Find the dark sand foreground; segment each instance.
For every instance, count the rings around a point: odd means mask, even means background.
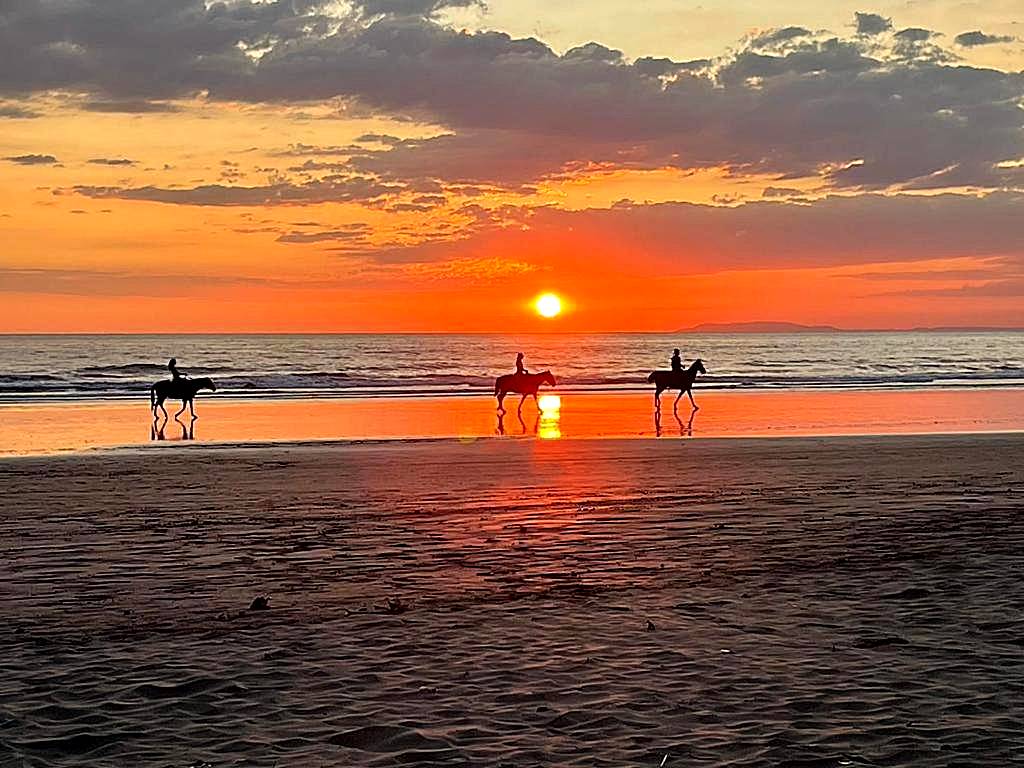
[[[989,436],[680,441],[501,441],[128,451],[0,461],[0,766],[393,766],[1002,766],[1024,764],[1024,436]],[[248,610],[258,595],[269,595],[269,610]]]

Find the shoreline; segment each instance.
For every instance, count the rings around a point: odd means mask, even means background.
[[[189,443],[241,445],[432,439],[474,440],[484,438],[518,439],[711,438],[921,434],[1008,433],[1024,431],[1024,389],[952,389],[749,392],[695,391],[700,410],[693,412],[684,397],[675,413],[672,408],[673,395],[663,395],[660,417],[654,410],[651,393],[578,393],[556,390],[542,393],[541,410],[528,401],[519,412],[513,401],[504,415],[496,412],[491,396],[402,398],[276,399],[263,401],[205,396],[197,400],[197,420],[175,418],[152,420],[147,401],[68,402],[24,405],[0,404],[0,456],[46,455],[89,450]]]
[[[768,395],[822,393],[869,393],[966,392],[982,390],[1024,391],[1024,379],[1013,378],[1003,379],[994,378],[974,381],[963,380],[947,383],[858,382],[849,384],[832,383],[787,385],[783,386],[731,384],[718,385],[699,379],[700,392],[715,394]],[[473,389],[461,390],[382,388],[284,390],[266,389],[236,390],[220,389],[215,396],[219,401],[239,402],[330,401],[367,400],[472,399],[493,398],[491,386],[481,386]],[[0,394],[0,407],[9,406],[105,405],[137,403],[148,398],[148,391],[138,390],[125,395],[45,392]],[[540,391],[564,395],[651,395],[652,385],[646,384],[560,385],[557,389]],[[209,392],[199,393],[209,398]]]

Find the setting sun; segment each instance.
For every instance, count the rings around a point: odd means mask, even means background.
[[[535,310],[542,316],[546,318],[552,318],[560,314],[562,310],[562,301],[558,296],[552,293],[545,293],[538,297],[535,302]]]

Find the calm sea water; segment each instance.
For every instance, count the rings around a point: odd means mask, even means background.
[[[496,375],[513,370],[516,351],[524,350],[530,371],[553,370],[563,390],[644,389],[651,369],[668,367],[671,350],[679,345],[687,362],[701,356],[708,371],[698,385],[710,389],[756,389],[999,386],[1024,386],[1024,333],[930,333],[671,335],[641,334],[577,335],[316,335],[260,336],[240,335],[166,336],[0,336],[0,401],[16,402],[70,399],[120,399],[144,396],[153,381],[167,377],[166,360],[173,355],[188,375],[213,377],[221,392],[236,396],[299,397],[438,394],[455,395],[489,391]]]

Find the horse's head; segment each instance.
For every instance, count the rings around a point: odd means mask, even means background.
[[[216,391],[216,387],[214,383],[210,378],[204,377],[192,380],[197,391],[205,389],[215,392]]]
[[[697,358],[691,366],[691,369],[696,371],[702,374],[706,374],[706,370],[701,359]]]
[[[553,387],[556,386],[556,382],[555,378],[551,372],[548,370],[540,374],[540,379],[541,383],[547,384]]]

